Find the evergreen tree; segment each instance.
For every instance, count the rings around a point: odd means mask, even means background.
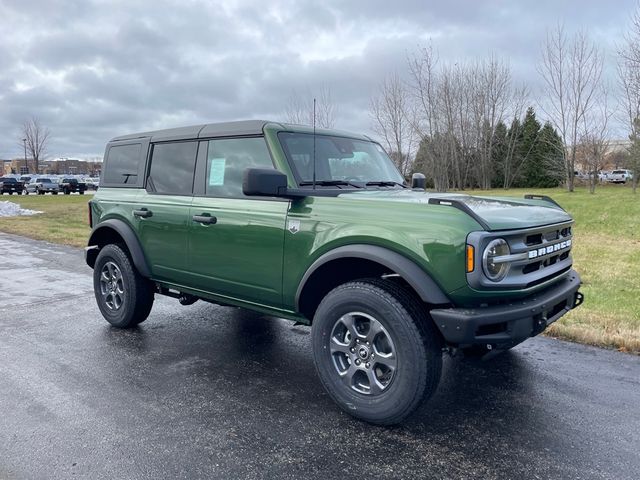
[[[564,154],[563,156],[564,144],[562,139],[550,123],[547,121],[540,132],[537,150],[535,157],[537,166],[535,172],[531,177],[531,183],[527,186],[544,188],[557,187],[564,181],[565,177]]]
[[[521,167],[514,186],[529,187],[539,187],[539,178],[543,173],[544,168],[542,166],[543,160],[541,154],[540,136],[541,132],[541,124],[536,118],[535,112],[533,108],[529,107],[519,133],[516,151],[518,162]]]
[[[493,172],[491,184],[492,188],[500,187],[504,185],[505,173],[505,167],[508,160],[509,147],[508,138],[508,129],[504,122],[500,121],[496,126],[493,136],[492,147],[492,160]]]

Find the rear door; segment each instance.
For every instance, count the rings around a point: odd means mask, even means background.
[[[190,227],[189,209],[191,204],[194,174],[198,145],[197,141],[159,142],[151,145],[150,156],[145,185],[145,190],[141,192],[137,200],[139,207],[132,212],[138,224],[137,230],[154,279],[168,281],[172,283],[183,284],[187,281],[187,234]]]
[[[190,212],[189,247],[188,263],[192,287],[226,297],[236,298],[257,304],[280,307],[282,303],[282,269],[285,220],[289,203],[287,199],[264,197],[245,197],[242,192],[242,179],[244,170],[249,167],[274,168],[264,137],[217,138],[201,142],[201,152],[199,156],[194,197]]]

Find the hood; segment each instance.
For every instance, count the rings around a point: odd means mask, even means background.
[[[456,208],[465,212],[490,231],[518,229],[548,225],[571,221],[572,217],[558,205],[549,200],[508,197],[498,197],[476,196],[464,194],[438,193],[405,189],[383,190],[354,191],[339,195],[345,197],[363,199],[375,201],[389,201],[426,204],[434,208]],[[437,205],[438,200],[452,203],[448,204]]]

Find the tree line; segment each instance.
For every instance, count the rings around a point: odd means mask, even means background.
[[[443,61],[432,46],[424,47],[408,58],[405,75],[393,71],[381,83],[370,101],[370,114],[373,129],[404,176],[417,172],[425,174],[431,187],[439,191],[474,188],[549,187],[564,185],[573,192],[578,162],[587,172],[590,191],[594,192],[609,149],[611,119],[615,116],[624,117],[630,145],[625,153],[624,166],[635,171],[631,186],[635,194],[640,174],[640,11],[636,11],[617,53],[617,85],[608,85],[603,76],[604,52],[585,30],[570,35],[561,24],[548,31],[541,47],[537,70],[542,86],[538,101],[534,101],[527,85],[515,83],[508,62],[495,56],[471,61]],[[316,116],[318,126],[331,127],[335,124],[335,109],[331,106],[329,90],[323,86]],[[310,107],[294,95],[287,111],[287,120],[297,123],[310,123]]]

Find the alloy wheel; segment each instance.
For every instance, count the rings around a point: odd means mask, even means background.
[[[124,302],[124,285],[122,273],[117,265],[111,261],[107,261],[102,268],[100,278],[100,291],[103,301],[108,308],[115,311],[120,309]]]
[[[392,338],[380,321],[368,314],[361,312],[350,312],[340,317],[335,323],[332,329],[330,339],[330,349],[333,365],[342,382],[351,389],[361,394],[374,396],[382,394],[389,386],[393,380],[397,369],[397,354]]]

